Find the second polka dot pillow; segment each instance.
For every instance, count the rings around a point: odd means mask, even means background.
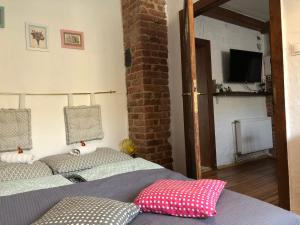
[[[109,199],[92,197],[69,197],[62,200],[49,211],[40,219],[32,225],[44,225],[48,224],[55,225],[127,225],[137,216],[139,212],[139,208],[132,203],[126,203],[113,200]]]
[[[135,200],[134,203],[139,206],[142,212],[151,212],[161,214],[165,214],[182,217],[202,218],[213,217],[216,213],[216,208],[217,202],[226,184],[225,182],[218,180],[207,180],[203,179],[198,181],[189,181],[167,180],[159,180],[142,191]]]

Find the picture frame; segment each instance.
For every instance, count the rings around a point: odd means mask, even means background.
[[[0,6],[0,28],[5,28],[5,8],[2,6]]]
[[[79,31],[68,30],[62,29],[61,32],[61,47],[64,48],[74,49],[83,50],[85,49],[85,46],[84,33]]]
[[[49,51],[48,34],[48,27],[45,25],[36,24],[32,23],[25,23],[26,37],[26,44],[27,50],[38,51]]]

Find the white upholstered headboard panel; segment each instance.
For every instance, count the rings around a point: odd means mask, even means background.
[[[66,107],[64,108],[65,116],[66,134],[67,144],[71,144],[78,143],[82,141],[100,140],[104,138],[104,135],[102,127],[101,111],[101,107],[98,105],[94,105],[92,106],[86,106]]]
[[[31,113],[30,109],[0,109],[0,152],[15,151],[19,148],[26,150],[32,149],[31,125]]]

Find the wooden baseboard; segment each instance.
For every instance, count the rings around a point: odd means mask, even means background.
[[[236,162],[224,165],[218,166],[217,167],[218,170],[224,169],[237,166],[242,165],[246,163],[248,163],[252,161],[255,161],[264,159],[268,158],[273,159],[275,159],[275,157],[267,155],[263,155],[263,156],[252,159],[244,160],[245,161]]]

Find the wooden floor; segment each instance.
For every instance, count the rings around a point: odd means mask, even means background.
[[[264,201],[278,206],[278,193],[277,186],[276,165],[276,161],[273,159],[267,158],[269,159],[263,159],[232,167],[219,170],[210,171],[203,174],[203,178],[221,179],[228,182],[226,188]]]

